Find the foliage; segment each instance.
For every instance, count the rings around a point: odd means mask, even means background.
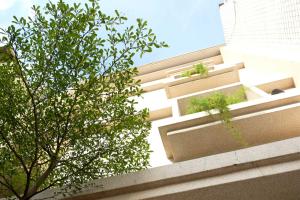
[[[208,74],[208,68],[204,65],[201,63],[197,64],[192,66],[194,67],[190,70],[184,71],[181,75],[181,77],[190,77],[195,74],[197,74],[207,76]]]
[[[154,33],[147,26],[147,22],[137,18],[137,25],[126,27],[124,23],[128,20],[116,10],[114,16],[107,15],[100,10],[100,6],[97,0],[91,0],[85,5],[78,4],[68,5],[61,0],[56,4],[48,2],[43,10],[38,6],[33,6],[34,18],[14,18],[13,24],[6,29],[1,29],[0,34],[6,34],[0,41],[6,44],[5,48],[1,48],[0,85],[0,184],[8,190],[19,199],[29,199],[35,195],[49,188],[56,186],[76,186],[93,179],[135,171],[145,168],[149,165],[149,145],[146,139],[149,133],[150,125],[146,120],[148,113],[146,109],[139,111],[135,109],[136,100],[128,97],[140,95],[142,91],[139,86],[139,81],[132,79],[137,73],[137,69],[132,66],[134,56],[150,52],[154,49],[168,46],[163,42],[159,44]]]
[[[246,100],[245,95],[245,90],[246,89],[242,88],[233,93],[232,95],[226,95],[220,92],[216,92],[206,97],[200,98],[192,98],[188,107],[188,112],[189,114],[197,112],[208,111],[219,108],[222,110],[226,110],[229,105],[238,103],[242,102]]]
[[[212,111],[214,110],[218,112],[220,118],[225,126],[230,132],[233,137],[238,140],[241,144],[246,145],[245,140],[244,142],[239,131],[233,126],[232,121],[232,117],[230,111],[228,107],[229,105],[239,103],[245,101],[245,90],[246,89],[242,88],[241,89],[235,92],[234,94],[230,95],[226,95],[220,92],[217,92],[206,97],[200,98],[192,98],[188,107],[188,114],[205,111],[206,112],[210,115],[212,116]]]
[[[9,57],[14,57],[14,54],[12,49],[7,46],[4,46],[0,47],[0,63],[8,61],[6,60],[11,58]]]

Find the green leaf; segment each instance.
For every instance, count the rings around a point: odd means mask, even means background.
[[[119,10],[115,10],[115,14],[119,17],[120,15],[118,11]]]

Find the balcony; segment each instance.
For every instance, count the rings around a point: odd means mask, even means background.
[[[274,89],[279,89],[286,92],[290,90],[296,89],[295,88],[295,84],[293,78],[289,77],[281,79],[278,80],[270,81],[269,82],[258,85],[257,84],[257,88],[258,88],[268,94],[271,94]]]
[[[165,83],[173,79],[172,75],[176,74],[176,75],[181,72],[188,69],[192,68],[193,65],[197,64],[202,63],[206,65],[211,69],[213,69],[215,65],[222,65],[223,61],[221,55],[217,55],[208,58],[197,60],[187,63],[180,65],[175,66],[170,68],[161,70],[138,76],[135,78],[141,80],[141,85],[144,91],[146,92],[150,92],[158,89],[162,89],[165,87]]]
[[[205,63],[205,64],[208,69],[208,75],[204,77],[200,75],[196,74],[192,75],[189,77],[182,77],[181,74],[187,70],[193,69],[193,65],[188,64],[188,65],[167,71],[166,74],[167,78],[162,79],[149,82],[142,84],[142,88],[144,89],[145,93],[144,92],[145,99],[150,99],[152,102],[142,102],[143,106],[150,108],[150,115],[149,120],[152,121],[167,118],[173,116],[173,109],[170,105],[172,99],[188,94],[194,94],[194,91],[200,91],[208,89],[213,89],[218,86],[222,86],[231,83],[236,84],[239,80],[239,70],[244,67],[243,63],[227,64],[218,64],[221,60],[220,56],[216,56],[201,60],[201,63]],[[154,101],[157,105],[153,105]],[[182,90],[179,88],[184,88]],[[155,101],[159,99],[159,101]]]
[[[215,57],[201,61],[208,66],[209,71],[207,76],[203,77],[200,75],[195,74],[190,77],[181,77],[179,74],[186,70],[192,69],[193,65],[188,65],[184,67],[180,67],[174,70],[170,70],[166,73],[169,77],[161,80],[157,80],[150,82],[142,84],[143,89],[147,93],[143,94],[148,97],[143,99],[150,99],[152,102],[143,102],[141,107],[146,107],[150,108],[150,115],[149,120],[152,121],[170,117],[174,116],[171,105],[171,99],[177,98],[183,96],[183,95],[187,96],[189,94],[195,94],[195,91],[201,91],[209,89],[214,90],[217,86],[225,87],[222,85],[231,84],[239,84],[239,86],[232,85],[232,89],[223,89],[229,92],[233,89],[243,86],[239,83],[237,83],[239,80],[239,74],[238,70],[244,67],[242,63],[231,64],[227,65],[223,64],[214,64],[217,62]],[[153,101],[158,99],[161,101],[155,103],[159,105],[154,107],[153,109]],[[247,98],[256,98],[257,94],[252,92],[255,95],[253,96],[247,94]],[[185,103],[179,102],[180,106],[183,104]],[[182,101],[185,102],[184,98]]]
[[[213,69],[209,71],[207,76],[204,76],[196,74],[189,77],[181,77],[177,74],[174,75],[167,79],[165,83],[165,88],[168,98],[173,98],[193,93],[218,87],[230,84],[235,83],[240,81],[239,76],[239,70],[244,67],[243,63],[235,63],[237,64],[223,65],[225,64],[216,65]]]
[[[225,152],[285,139],[298,136],[300,135],[300,102],[300,90],[289,87],[285,93],[272,96],[258,87],[250,87],[246,95],[247,101],[229,106],[232,116],[233,125],[239,130],[243,139],[247,142],[247,146],[244,146],[232,136],[219,119],[218,113],[214,112],[212,117],[205,112],[201,112],[192,114],[186,114],[186,106],[189,99],[193,97],[199,97],[207,95],[217,90],[221,91],[225,93],[229,93],[241,87],[242,83],[233,84],[189,95],[174,99],[173,108],[177,106],[177,112],[178,116],[176,120],[172,119],[166,119],[159,128],[160,133],[164,146],[168,158],[174,161],[181,161]],[[276,88],[283,86],[292,80],[288,78],[269,83],[269,87],[273,83],[277,83]]]
[[[242,90],[245,92],[244,101],[247,101],[255,99],[262,97],[261,96],[254,87],[245,86],[240,82],[236,82],[238,83],[235,83],[220,87],[208,90],[198,92],[183,96],[174,99],[176,105],[173,107],[178,107],[178,111],[180,116],[187,115],[188,113],[188,109],[190,101],[195,98],[201,98],[206,97],[213,94],[217,92],[227,95],[231,95],[238,92]]]

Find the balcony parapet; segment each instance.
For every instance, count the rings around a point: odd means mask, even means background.
[[[165,88],[168,98],[173,98],[185,95],[196,92],[210,89],[230,84],[235,83],[240,81],[239,77],[239,73],[238,71],[244,67],[243,63],[237,63],[225,67],[219,67],[215,66],[214,70],[209,71],[207,76],[200,75],[196,74],[189,77],[180,77],[177,75],[172,76],[165,80]]]
[[[162,71],[159,71],[148,74],[135,77],[135,79],[141,80],[141,86],[144,90],[146,92],[151,92],[151,91],[159,89],[164,88],[165,82],[166,82],[171,79],[169,78],[171,77],[178,74],[179,73],[189,69],[193,68],[193,65],[201,63],[209,63],[207,67],[211,70],[217,66],[222,66],[223,60],[222,62],[222,57],[220,55],[201,60],[197,60],[186,64],[173,67],[169,69],[166,69]]]
[[[300,135],[300,117],[296,117],[300,115],[300,93],[298,89],[292,91],[272,96],[264,97],[249,101],[231,105],[229,106],[233,119],[233,125],[237,127],[247,142],[251,146],[283,139]],[[181,116],[174,119],[167,119],[162,122],[159,130],[167,156],[172,160],[178,161],[230,151],[236,149],[244,148],[230,135],[221,122],[218,117],[217,111],[211,116],[204,112],[197,113]],[[204,151],[202,148],[209,148]],[[288,133],[286,134],[279,134],[281,133]]]
[[[205,197],[208,195],[211,199],[221,200],[225,199],[223,193],[226,193],[228,199],[234,199],[253,200],[253,195],[258,199],[270,199],[274,200],[291,199],[299,195],[300,159],[300,137],[285,140],[225,153],[172,164],[168,165],[119,176],[96,180],[90,182],[89,187],[83,188],[81,193],[64,196],[61,194],[57,199],[64,199],[75,200],[88,199],[92,200],[101,199],[132,200],[143,199],[190,199],[193,197]],[[59,189],[52,189],[38,195],[33,199],[50,199],[53,193],[59,193]],[[291,186],[287,192],[286,187],[288,183]],[[185,198],[181,195],[187,193]],[[233,192],[227,190],[232,188]],[[244,192],[235,192],[237,190]]]

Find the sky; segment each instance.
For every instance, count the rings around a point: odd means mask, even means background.
[[[137,17],[148,21],[148,25],[152,28],[160,41],[164,41],[169,44],[170,48],[158,49],[154,50],[151,54],[147,54],[142,58],[136,58],[135,65],[137,66],[161,60],[170,57],[224,43],[224,38],[219,13],[219,9],[218,5],[222,0],[101,0],[101,6],[106,13],[112,13],[116,9],[129,18],[128,25],[132,25]],[[42,6],[48,1],[42,0],[0,0],[0,27],[5,27],[11,23],[14,15],[19,17],[24,16],[33,15],[30,8],[34,3]],[[84,2],[84,0],[65,0],[68,2]],[[56,0],[51,0],[55,2]]]

